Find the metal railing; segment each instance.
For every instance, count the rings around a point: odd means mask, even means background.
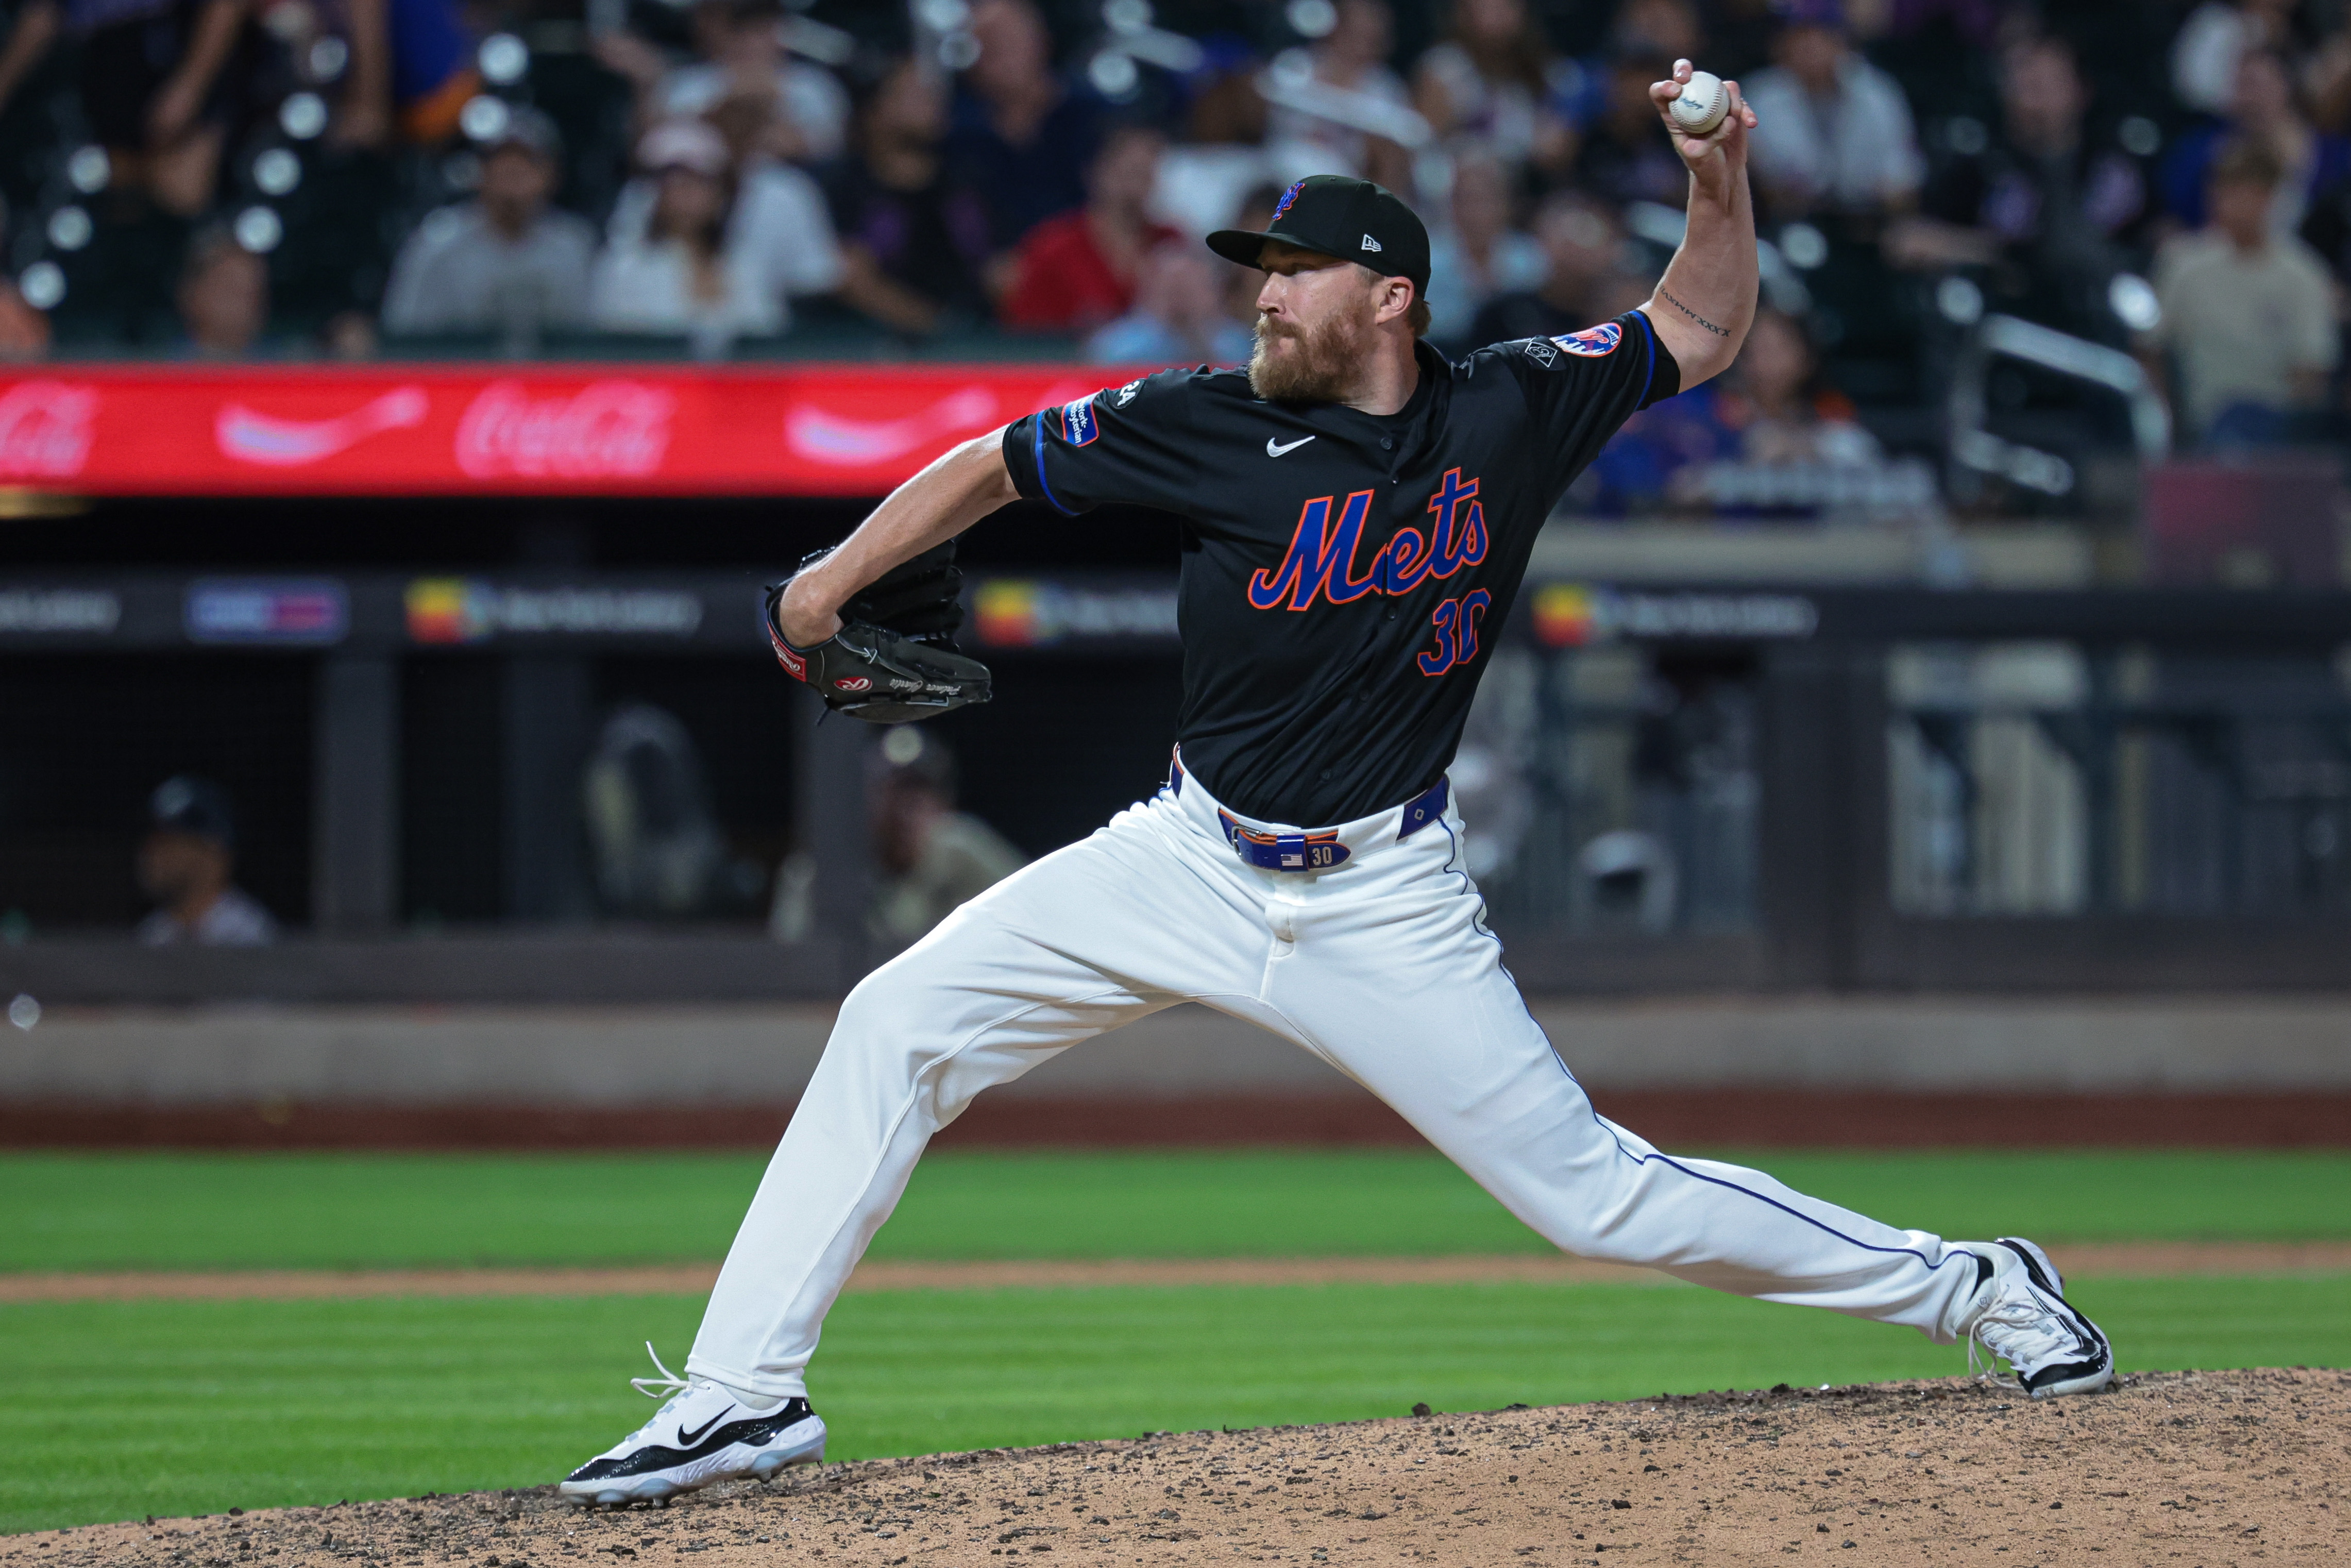
[[[2053,497],[2070,493],[2075,485],[2074,465],[2063,455],[2004,438],[1990,431],[1987,386],[1991,363],[2008,358],[2115,392],[2126,402],[2135,448],[2142,464],[2160,463],[2169,453],[2172,436],[2168,408],[2142,365],[2128,354],[2009,316],[1985,316],[1966,340],[1954,367],[1946,402],[1953,499],[1964,504],[1979,498],[1983,476],[1996,476]]]

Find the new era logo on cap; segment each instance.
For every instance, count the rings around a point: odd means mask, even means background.
[[[1362,237],[1361,249],[1366,252],[1376,253],[1381,252],[1383,247],[1371,235],[1365,234]]]

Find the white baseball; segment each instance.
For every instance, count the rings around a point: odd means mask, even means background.
[[[1722,79],[1706,71],[1696,71],[1669,107],[1674,122],[1687,134],[1699,137],[1708,135],[1723,121],[1729,106],[1729,92]]]

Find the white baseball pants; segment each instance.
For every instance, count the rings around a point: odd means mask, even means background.
[[[1208,793],[1188,776],[1080,842],[1043,858],[974,900],[854,988],[728,1254],[689,1359],[688,1371],[754,1395],[798,1396],[826,1312],[904,1189],[928,1140],[988,1087],[1012,1081],[1079,1041],[1187,999],[1248,1019],[1316,1054],[1378,1095],[1540,1235],[1575,1256],[1651,1267],[1718,1290],[1910,1325],[1946,1343],[1978,1278],[1974,1255],[1799,1194],[1763,1174],[1713,1161],[1668,1156],[1597,1113],[1519,997],[1459,857],[1460,821],[1448,805],[1442,821],[1399,840],[1400,807],[1339,829],[1350,858],[1321,873],[1263,872],[1237,858]]]

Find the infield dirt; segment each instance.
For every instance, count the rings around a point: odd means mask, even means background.
[[[2351,1551],[2351,1372],[2295,1370],[2135,1375],[2110,1393],[2042,1403],[1979,1381],[1690,1396],[1322,1426],[1188,1434],[813,1468],[766,1486],[734,1482],[658,1509],[588,1513],[561,1503],[546,1489],[89,1527],[0,1540],[0,1561],[50,1564],[278,1568],[343,1562],[507,1568],[695,1563],[700,1568],[787,1563],[884,1568],[1050,1557],[1047,1566],[1235,1563],[1508,1564],[1760,1563],[1818,1558],[1844,1568],[1897,1562],[2213,1568],[2261,1560],[2325,1563]]]

